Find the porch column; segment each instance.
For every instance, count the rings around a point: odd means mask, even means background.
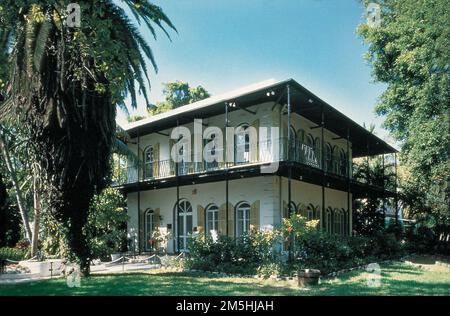
[[[324,107],[322,103],[321,110],[321,153],[322,185],[321,187],[322,191],[322,209],[321,222],[322,230],[326,230],[325,221],[325,208],[326,210],[325,203],[325,180],[326,176],[325,161],[325,153],[324,130],[325,120]]]
[[[346,146],[347,148],[347,163],[346,161],[347,166],[347,170],[346,174],[347,178],[347,206],[348,216],[347,220],[348,226],[347,230],[348,229],[347,233],[351,236],[352,232],[351,222],[352,212],[350,198],[351,185],[350,178],[350,170],[352,166],[351,167],[350,160],[350,130],[348,126],[347,128]]]
[[[286,90],[287,88],[287,111],[288,109],[287,118],[287,139],[288,149],[287,153],[288,173],[288,215],[290,219],[292,212],[292,205],[291,207],[292,197],[291,187],[292,177],[292,170],[291,153],[290,149],[291,133],[290,125],[291,127],[291,104],[290,85],[287,85]],[[290,238],[289,257],[289,261],[293,261],[293,234],[291,233],[289,237]]]
[[[227,150],[228,140],[228,135],[227,131],[228,123],[228,104],[226,101],[225,104],[225,145],[223,149],[224,150],[225,162],[224,161],[225,167],[225,175],[226,193],[226,220],[225,218],[226,226],[226,236],[229,236],[229,180],[228,175],[229,177],[228,164],[228,154]]]
[[[173,237],[173,250],[175,253],[177,249],[176,245],[177,245],[178,234],[177,225],[176,221],[179,208],[179,202],[180,196],[179,185],[178,154],[178,150],[176,150],[175,153],[176,162],[174,164],[175,168],[176,186],[176,204],[175,209],[173,213],[173,223],[172,227]],[[177,129],[179,126],[179,121],[177,118]],[[171,155],[171,147],[169,150]]]

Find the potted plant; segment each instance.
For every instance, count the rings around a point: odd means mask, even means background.
[[[317,285],[319,280],[320,274],[321,274],[320,270],[312,269],[300,269],[297,276],[298,278],[298,286],[301,287],[307,287],[313,285]]]

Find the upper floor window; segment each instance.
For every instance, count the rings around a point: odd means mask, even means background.
[[[245,233],[248,233],[250,229],[250,204],[246,202],[242,202],[236,206],[236,235],[237,237],[241,236]]]
[[[347,159],[347,155],[342,148],[340,151],[340,161],[339,168],[340,173],[342,176],[346,176],[347,174],[347,163],[348,165]]]
[[[217,146],[216,139],[216,134],[214,133],[210,133],[204,140],[204,146],[210,144],[213,146],[209,148],[207,152],[208,158],[213,157],[217,154],[217,149],[216,144]],[[205,166],[207,170],[215,169],[218,168],[218,163],[216,159],[213,160],[215,161],[211,161],[211,159],[207,159],[205,162]]]
[[[235,162],[238,163],[245,163],[250,161],[250,138],[249,125],[247,124],[243,124],[237,128],[235,136]]]
[[[332,164],[333,159],[332,154],[333,156],[333,150],[331,144],[327,143],[325,146],[325,158],[326,170],[328,171],[332,171],[333,167],[333,162]]]
[[[289,129],[290,130],[290,134],[287,136],[289,137],[288,141],[289,147],[288,145],[289,151],[289,159],[294,161],[297,160],[298,156],[298,155],[297,134],[293,126],[291,125]]]
[[[314,148],[314,139],[312,135],[310,134],[308,134],[306,140],[306,144],[312,148]]]
[[[303,129],[299,129],[297,133],[298,137],[298,140],[302,143],[306,142],[305,141],[305,136],[306,134],[304,130]]]
[[[145,148],[143,157],[144,165],[144,178],[149,178],[153,177],[153,166],[155,158],[154,155],[154,150],[153,146],[149,146]]]

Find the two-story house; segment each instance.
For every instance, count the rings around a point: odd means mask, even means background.
[[[168,252],[186,251],[188,238],[193,233],[239,236],[253,228],[270,229],[281,226],[282,218],[299,211],[310,219],[319,219],[321,228],[332,234],[352,234],[352,200],[363,197],[369,189],[384,197],[394,197],[395,191],[356,181],[352,176],[352,158],[396,153],[395,149],[338,111],[290,78],[282,82],[268,81],[249,86],[223,95],[216,96],[132,123],[124,127],[131,139],[128,145],[138,158],[136,163],[122,164],[123,172],[117,185],[126,193],[129,218],[128,231],[131,249],[139,252],[152,251],[151,235],[155,229],[170,233],[171,237],[167,245]],[[180,130],[191,135],[181,135]]]

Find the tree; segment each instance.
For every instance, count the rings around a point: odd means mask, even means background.
[[[153,115],[166,112],[173,109],[195,102],[208,98],[210,95],[207,90],[200,85],[194,88],[192,88],[187,82],[179,81],[172,82],[166,83],[164,85],[163,93],[165,97],[165,101],[161,102],[157,102],[155,105],[149,104],[148,110],[151,115]]]
[[[30,138],[30,152],[40,168],[42,181],[51,214],[60,224],[68,251],[68,259],[79,263],[82,271],[87,274],[89,270],[90,251],[83,228],[88,220],[90,202],[95,193],[100,193],[109,182],[110,158],[116,130],[116,105],[125,107],[125,97],[129,94],[131,98],[131,106],[136,108],[136,88],[148,102],[147,93],[148,80],[146,62],[147,58],[155,70],[157,69],[151,48],[132,20],[143,22],[156,39],[155,25],[168,34],[166,28],[175,29],[172,23],[159,7],[143,0],[126,0],[120,1],[129,8],[130,15],[114,1],[78,1],[81,11],[81,24],[77,28],[66,22],[68,1],[32,1],[0,0],[0,11],[1,57],[5,57],[5,51],[10,51],[9,78],[6,91],[6,99],[0,107],[0,118],[17,116],[19,122],[25,126]],[[8,63],[3,59],[0,64]]]
[[[107,188],[100,194],[95,196],[91,205],[91,211],[88,218],[88,222],[86,226],[86,230],[90,240],[93,258],[99,258],[103,260],[107,258],[111,253],[123,251],[127,247],[126,238],[126,227],[128,216],[125,210],[126,204],[123,196],[121,192],[112,188]]]
[[[408,0],[380,0],[381,12],[381,25],[375,28],[365,24],[359,25],[358,32],[369,46],[366,57],[372,66],[374,80],[388,84],[376,108],[376,112],[386,118],[384,125],[402,146],[401,161],[408,170],[409,177],[403,190],[411,190],[411,194],[404,192],[406,197],[420,194],[423,205],[422,212],[432,212],[443,220],[450,218],[450,68],[450,1]],[[411,203],[419,199],[410,199]]]
[[[385,226],[386,209],[387,205],[378,194],[373,191],[367,191],[365,198],[359,200],[355,200],[353,218],[353,229],[357,235],[371,236],[383,230]],[[393,169],[394,164],[379,156],[375,157],[368,157],[355,159],[353,176],[357,181],[382,188],[390,189],[395,188],[395,173]],[[375,133],[375,125],[372,124],[368,127],[364,124],[362,125],[372,133]],[[396,211],[396,219],[398,219],[397,208]]]

